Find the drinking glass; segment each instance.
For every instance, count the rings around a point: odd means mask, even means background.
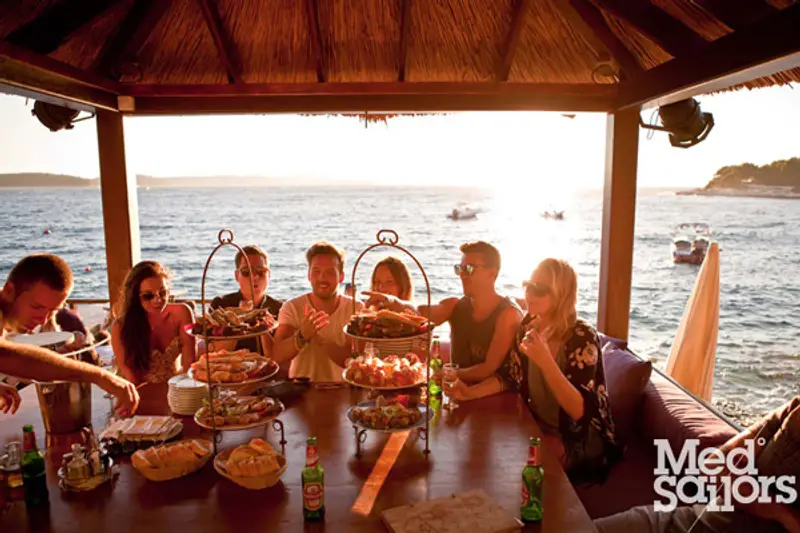
[[[448,410],[455,410],[458,406],[457,402],[450,396],[450,392],[457,382],[457,371],[459,367],[458,364],[451,363],[447,363],[442,366],[443,371],[442,380],[443,397],[442,408]]]

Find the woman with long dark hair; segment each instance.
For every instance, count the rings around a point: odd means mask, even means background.
[[[111,330],[112,344],[117,364],[122,376],[135,383],[149,382],[154,383],[165,382],[175,375],[187,371],[196,358],[196,340],[184,331],[184,326],[194,321],[193,313],[186,304],[169,303],[169,274],[163,266],[154,261],[142,261],[133,267],[126,277],[122,290],[122,295],[116,311],[117,318]]]

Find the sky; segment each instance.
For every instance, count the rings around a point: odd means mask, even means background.
[[[554,112],[487,112],[393,118],[389,123],[368,125],[353,117],[280,115],[179,117],[129,117],[125,118],[126,149],[130,171],[140,174],[169,177],[231,175],[350,180],[395,184],[503,187],[523,181],[565,182],[572,188],[603,187],[606,115],[586,113],[571,119]],[[703,111],[713,113],[716,125],[705,142],[689,149],[672,148],[665,133],[640,130],[639,187],[691,187],[705,185],[719,167],[746,162],[763,164],[800,155],[796,129],[800,112],[800,85],[699,96]],[[78,123],[73,130],[51,133],[31,115],[32,102],[20,97],[0,94],[0,172],[45,172],[95,177],[99,174],[95,120]],[[642,117],[648,122],[653,110],[643,110]]]

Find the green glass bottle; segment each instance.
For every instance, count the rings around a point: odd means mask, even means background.
[[[305,521],[315,521],[324,520],[325,513],[324,500],[324,470],[319,463],[319,458],[317,450],[317,441],[316,437],[311,437],[307,439],[306,461],[306,465],[301,474],[302,482],[303,514]]]
[[[544,471],[539,458],[540,439],[532,436],[530,440],[529,455],[527,463],[522,472],[522,498],[520,514],[523,522],[529,523],[541,521],[543,514],[543,493]]]
[[[45,504],[49,502],[49,495],[47,486],[45,461],[43,455],[37,448],[35,435],[32,424],[23,426],[23,446],[24,452],[22,460],[22,473],[25,503],[29,506],[35,506]]]
[[[438,336],[434,336],[430,359],[430,368],[431,376],[443,367],[443,362],[440,355],[440,342]],[[429,394],[433,397],[440,397],[442,394],[442,390],[441,386],[431,379],[429,386]]]

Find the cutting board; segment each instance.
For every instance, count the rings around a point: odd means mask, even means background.
[[[455,494],[451,496],[388,509],[380,515],[392,533],[465,533],[507,533],[519,531],[522,525],[513,516],[494,501],[482,489]]]

